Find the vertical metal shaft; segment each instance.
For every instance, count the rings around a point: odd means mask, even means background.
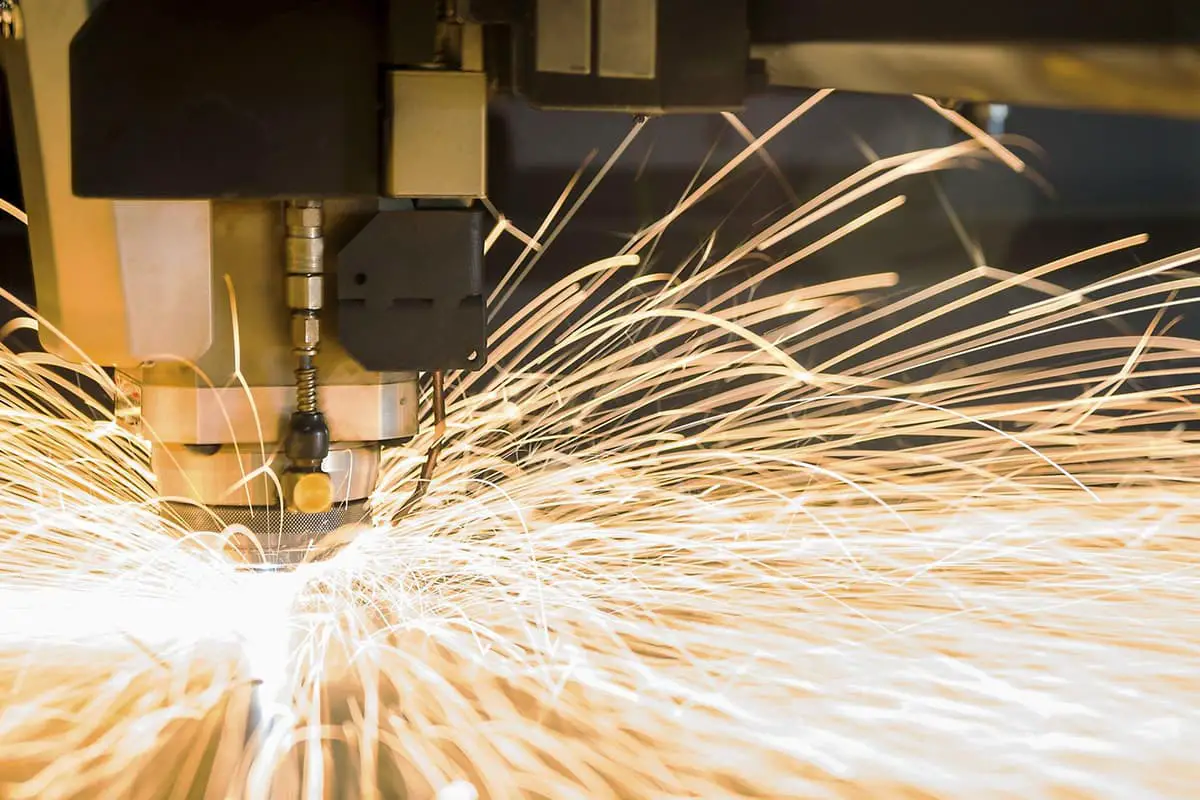
[[[320,325],[319,314],[323,305],[323,263],[324,259],[323,210],[320,201],[289,201],[286,211],[286,237],[287,300],[292,316],[292,341],[297,360],[296,378],[297,392],[297,410],[304,413],[315,413],[319,412],[315,358],[320,345]]]
[[[323,305],[324,273],[323,208],[318,200],[289,201],[285,211],[286,233],[285,247],[287,303],[291,314],[292,346],[297,359],[296,378],[296,409],[291,418],[285,449],[289,464],[283,482],[288,508],[301,513],[325,513],[333,503],[333,489],[330,477],[321,468],[329,453],[330,433],[324,417],[320,412],[317,374],[315,360],[320,344],[320,312]]]

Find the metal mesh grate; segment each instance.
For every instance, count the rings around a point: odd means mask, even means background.
[[[336,506],[328,512],[317,514],[306,514],[282,511],[277,507],[229,506],[212,506],[205,508],[182,504],[168,503],[171,512],[185,528],[195,531],[212,531],[235,525],[243,526],[257,537],[269,563],[282,565],[298,563],[303,560],[308,550],[326,534],[344,525],[362,522],[367,516],[366,501],[356,501]],[[240,533],[231,538],[232,545],[250,562],[260,563],[262,558],[253,542]],[[223,525],[214,519],[214,515],[222,521]]]

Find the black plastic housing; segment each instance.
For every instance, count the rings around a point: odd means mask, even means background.
[[[485,363],[487,342],[483,263],[484,213],[474,209],[437,209],[381,211],[339,253],[338,284],[338,335],[345,349],[367,370],[382,371],[453,369],[477,369]]]
[[[985,4],[964,4],[958,0],[921,0],[909,3],[881,0],[799,3],[794,0],[750,0],[749,23],[753,43],[770,44],[849,42],[855,43],[1058,44],[1078,43],[1139,45],[1194,44],[1200,34],[1200,5],[1192,0],[1087,0],[1023,0],[1007,3],[1001,15]]]
[[[316,412],[298,412],[293,413],[289,421],[289,429],[285,444],[285,453],[290,462],[318,469],[320,465],[329,454],[330,444],[330,432],[323,414]]]
[[[72,41],[70,59],[73,187],[77,196],[150,199],[315,197],[377,195],[380,187],[381,141],[380,66],[388,59],[388,9],[380,0],[263,0],[225,5],[183,0],[105,0],[94,11]]]

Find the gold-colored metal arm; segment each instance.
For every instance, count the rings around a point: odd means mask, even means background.
[[[975,102],[994,102],[1190,117],[1200,116],[1200,49],[1188,46],[1150,46],[920,43],[900,44],[843,42],[756,45],[751,54],[764,60],[772,85],[838,89],[887,94],[919,94]]]
[[[106,365],[133,366],[158,354],[194,359],[205,352],[211,340],[209,210],[207,202],[115,201],[77,198],[72,191],[69,53],[71,39],[89,15],[89,0],[39,0],[20,5],[20,35],[0,40],[0,57],[6,74],[25,201],[39,313],[91,359]],[[80,353],[42,330],[43,346],[69,360],[80,360]]]

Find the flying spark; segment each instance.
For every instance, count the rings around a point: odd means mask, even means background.
[[[709,179],[613,257],[580,269],[496,320],[486,371],[446,377],[444,419],[424,419],[422,437],[390,455],[373,501],[374,525],[338,539],[338,553],[285,574],[245,574],[226,558],[221,534],[184,534],[158,515],[143,443],[64,380],[49,356],[0,352],[0,796],[15,798],[516,798],[924,796],[1188,796],[1197,784],[1200,599],[1200,439],[1192,432],[1200,343],[1172,333],[1167,313],[1200,299],[1200,278],[1183,271],[1188,255],[1071,292],[1054,282],[1065,268],[1145,242],[1133,236],[1017,274],[985,266],[916,293],[895,295],[891,273],[776,292],[734,273],[749,253],[770,253],[767,274],[790,268],[903,205],[899,184],[913,175],[1009,154],[999,142],[975,140],[879,160],[723,253],[710,242],[689,262],[664,270],[642,256],[718,182]],[[495,238],[510,232],[527,245],[502,287],[511,288],[570,214],[528,237],[502,216]],[[775,125],[717,173],[721,180],[783,128]],[[842,221],[836,232],[799,242],[809,225],[828,216]],[[421,482],[429,453],[437,454],[433,481]],[[819,94],[780,125],[819,107]],[[984,314],[998,300],[1011,314]]]

